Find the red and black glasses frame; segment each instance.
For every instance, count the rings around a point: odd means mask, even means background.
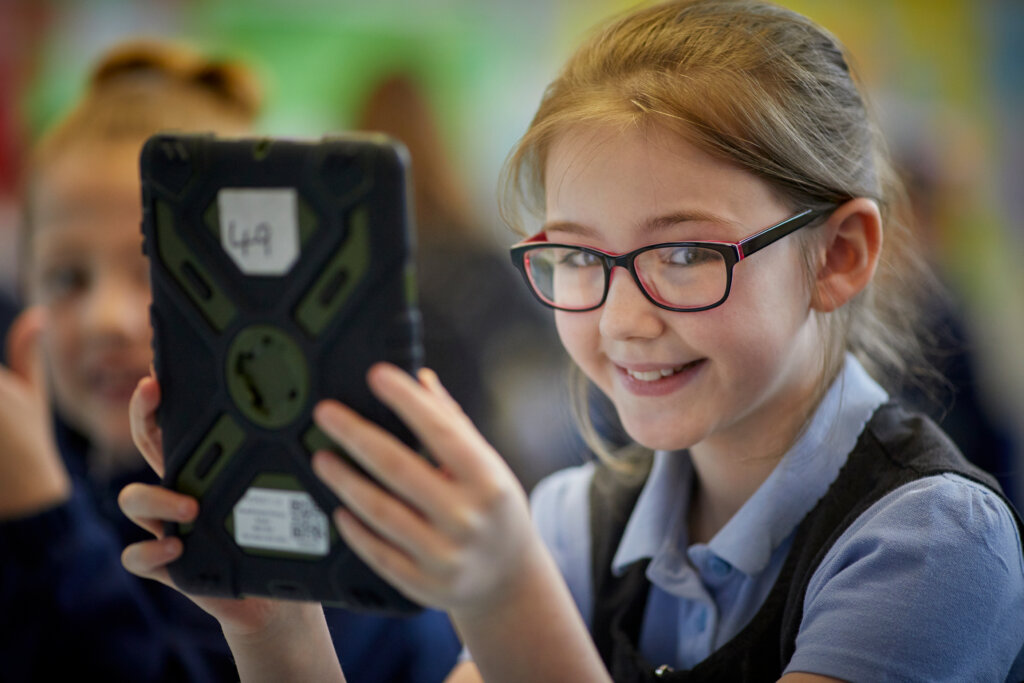
[[[799,229],[832,212],[835,206],[824,209],[808,209],[756,233],[738,242],[694,241],[659,243],[645,246],[627,253],[618,254],[584,246],[547,242],[546,233],[542,232],[511,247],[510,256],[513,264],[524,278],[530,290],[542,304],[554,309],[572,312],[584,312],[597,309],[605,303],[610,286],[610,277],[614,267],[619,266],[627,270],[647,299],[660,308],[676,312],[694,312],[712,309],[725,302],[731,290],[732,274],[735,264]],[[685,247],[710,249],[722,255],[726,271],[726,283],[723,294],[720,299],[711,304],[697,307],[676,307],[657,300],[648,290],[636,270],[635,260],[638,255],[651,250],[663,248],[687,248]],[[562,307],[547,299],[533,281],[529,265],[530,252],[536,249],[558,247],[578,250],[596,257],[604,268],[604,290],[599,302],[592,306],[581,308]]]

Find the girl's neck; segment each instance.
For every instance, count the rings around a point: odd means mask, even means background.
[[[742,459],[733,457],[732,462],[724,463],[714,457],[703,458],[691,449],[691,455],[695,474],[693,490],[691,494],[689,516],[689,543],[708,543],[746,502],[770,475],[782,455]]]
[[[136,450],[119,450],[94,446],[88,454],[87,459],[89,476],[95,480],[103,482],[112,480],[126,473],[139,469],[142,462],[142,457]]]

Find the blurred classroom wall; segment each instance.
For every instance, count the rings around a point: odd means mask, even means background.
[[[499,170],[506,153],[528,124],[542,91],[579,39],[599,20],[636,4],[620,0],[251,0],[0,0],[0,287],[13,286],[17,175],[30,142],[79,92],[87,65],[111,42],[134,35],[179,37],[205,49],[250,62],[266,83],[268,98],[261,129],[275,134],[313,136],[348,127],[371,84],[389,71],[408,71],[420,79],[432,97],[447,148],[464,180],[482,231],[497,248],[515,240],[498,218],[495,197]],[[894,153],[919,193],[920,215],[932,254],[958,305],[976,368],[980,402],[1012,435],[1016,500],[1024,500],[1024,271],[1024,194],[1020,179],[1024,170],[1024,45],[1024,3],[1014,0],[871,0],[793,0],[783,3],[821,22],[848,45],[879,113]]]

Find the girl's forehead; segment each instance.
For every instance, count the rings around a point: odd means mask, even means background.
[[[57,156],[37,171],[32,183],[32,223],[36,229],[42,229],[51,224],[61,224],[67,221],[102,214],[117,216],[134,213],[137,221],[141,211],[140,183],[138,177],[138,145],[112,145],[84,144],[70,148]]]
[[[634,127],[582,127],[568,131],[556,139],[550,148],[545,165],[546,225],[576,224],[598,234],[607,231],[654,232],[652,228],[672,231],[672,239],[737,239],[758,226],[770,224],[772,219],[785,217],[787,210],[768,184],[753,174],[707,153],[679,134],[661,126]]]

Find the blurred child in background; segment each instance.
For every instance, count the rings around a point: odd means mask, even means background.
[[[211,61],[177,44],[133,41],[114,48],[95,66],[84,98],[41,140],[30,161],[21,256],[23,296],[30,307],[13,323],[8,344],[9,367],[0,367],[0,611],[4,614],[0,634],[0,678],[7,680],[54,680],[85,676],[95,680],[172,681],[235,680],[235,668],[218,623],[178,593],[127,574],[118,562],[123,545],[142,536],[117,510],[116,495],[123,485],[149,473],[132,443],[127,412],[129,396],[151,363],[148,264],[141,252],[138,152],[146,138],[159,130],[176,129],[236,135],[250,133],[262,96],[253,76],[239,64]],[[337,609],[327,609],[339,656],[363,681],[436,681],[448,670],[459,646],[446,617],[435,611],[407,620],[358,615]]]

